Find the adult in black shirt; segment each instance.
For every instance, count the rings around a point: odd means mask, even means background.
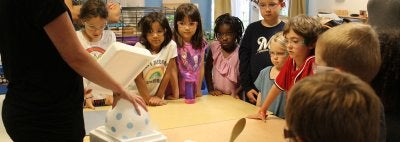
[[[399,88],[400,81],[400,0],[370,0],[368,3],[368,15],[369,13],[368,21],[371,26],[375,29],[379,36],[381,51],[382,63],[379,71],[375,78],[372,80],[371,85],[374,89],[381,100],[384,106],[386,123],[386,142],[400,142],[400,86]]]
[[[0,16],[8,21],[3,21],[3,29],[0,40],[0,51],[5,72],[5,76],[9,81],[8,90],[3,105],[2,112],[3,122],[7,132],[13,141],[82,141],[85,133],[84,129],[83,114],[82,108],[83,104],[83,92],[82,75],[93,82],[113,91],[115,102],[122,98],[126,99],[132,102],[138,112],[138,104],[146,108],[142,99],[136,95],[130,93],[108,75],[84,49],[80,43],[73,28],[70,17],[68,17],[67,8],[63,0],[43,0],[39,1],[27,0],[2,0],[0,6]]]

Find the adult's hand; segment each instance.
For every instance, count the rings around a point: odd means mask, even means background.
[[[141,113],[139,109],[139,107],[141,107],[145,110],[147,111],[146,103],[145,102],[142,97],[141,97],[137,95],[133,92],[129,92],[124,90],[123,92],[119,93],[114,92],[113,95],[113,103],[112,108],[114,108],[119,100],[121,99],[125,99],[132,103],[135,108],[136,112],[138,112],[138,115],[141,115]]]
[[[107,4],[107,9],[109,13],[108,19],[109,23],[119,23],[120,20],[121,10],[120,4],[114,2],[110,2],[108,3]]]

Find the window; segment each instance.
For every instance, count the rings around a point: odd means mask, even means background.
[[[257,0],[255,0],[231,0],[231,8],[232,12],[231,15],[235,16],[241,19],[245,28],[247,27],[247,25],[251,23],[259,20],[263,18],[262,17],[259,13],[258,5],[254,2],[252,2]],[[290,0],[285,0],[283,1],[287,4],[286,5],[281,11],[281,15],[285,17],[288,17],[289,5]],[[214,1],[216,0],[212,0],[212,9],[214,9]],[[212,19],[212,25],[214,25],[214,21]],[[214,16],[213,10],[211,15]],[[214,19],[214,17],[211,18]]]
[[[288,17],[289,7],[290,0],[284,0],[284,1],[286,5],[281,11],[281,15],[284,16]]]

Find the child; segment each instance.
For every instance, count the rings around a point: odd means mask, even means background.
[[[98,0],[89,0],[84,3],[80,11],[79,17],[84,24],[84,28],[78,31],[77,32],[78,37],[85,49],[97,59],[100,58],[107,48],[109,46],[116,41],[115,35],[112,31],[108,30],[103,30],[106,28],[107,22],[108,12],[103,2]]]
[[[289,97],[286,108],[286,122],[288,129],[285,129],[285,138],[295,141],[318,142],[367,142],[365,141],[374,142],[378,141],[379,131],[379,114],[381,114],[381,104],[379,99],[372,88],[366,83],[355,76],[344,72],[328,71],[330,72],[319,73],[301,80],[293,86],[289,93]]]
[[[185,86],[193,86],[193,94],[196,94],[196,98],[202,96],[201,91],[201,81],[203,80],[204,72],[204,55],[207,44],[203,36],[202,24],[200,14],[198,9],[195,5],[190,3],[185,4],[181,4],[176,10],[174,22],[174,30],[173,39],[177,42],[178,52],[177,62],[179,69],[179,90],[180,96],[184,96],[184,94],[188,94],[184,91],[186,91]]]
[[[171,72],[174,71],[172,68],[177,66],[173,66],[175,63],[175,57],[177,56],[177,52],[176,43],[170,39],[172,39],[172,32],[167,19],[162,13],[156,12],[152,12],[141,18],[138,24],[141,34],[139,42],[134,46],[138,47],[148,49],[156,58],[144,68],[144,70],[136,77],[135,82],[132,87],[140,92],[139,93],[148,105],[157,106],[164,105],[166,104],[163,100],[165,96],[164,95],[167,85],[171,77],[172,77]],[[176,84],[177,87],[177,81]]]
[[[320,36],[316,44],[315,57],[316,59],[314,68],[315,72],[322,71],[327,67],[331,67],[347,72],[351,73],[359,77],[368,83],[374,78],[378,71],[381,63],[381,59],[379,43],[378,37],[374,30],[368,25],[363,24],[359,23],[349,23],[340,25],[330,29]],[[333,36],[335,35],[342,35],[340,36]]]
[[[268,60],[264,60],[270,58],[268,52],[259,52],[263,50],[267,50],[267,46],[268,40],[273,35],[283,29],[285,23],[279,19],[280,12],[285,5],[284,0],[258,0],[258,5],[263,19],[248,25],[242,40],[239,51],[239,56],[240,62],[239,66],[240,74],[240,83],[244,90],[245,96],[247,96],[248,101],[252,103],[256,103],[256,99],[255,97],[259,92],[253,84],[258,76],[260,71],[266,67],[273,64]]]
[[[270,59],[273,65],[274,66],[269,66],[260,71],[259,75],[254,83],[257,88],[260,92],[258,97],[257,98],[257,102],[256,106],[261,106],[262,104],[261,103],[265,101],[266,96],[268,92],[274,83],[274,81],[282,68],[288,56],[288,51],[287,53],[286,46],[285,37],[284,37],[282,32],[279,32],[272,36],[268,43],[268,47],[270,56]],[[279,117],[284,118],[284,111],[286,95],[285,92],[282,91],[278,98],[274,101],[268,109],[270,111],[275,115]]]
[[[232,16],[228,13],[226,13],[218,17],[215,22],[216,24],[214,31],[218,41],[215,41],[210,44],[210,50],[208,54],[205,68],[206,70],[205,75],[207,84],[207,88],[210,94],[214,96],[218,96],[224,94],[230,94],[232,97],[239,98],[238,95],[241,89],[239,86],[239,62],[238,55],[239,45],[243,31],[243,26],[242,22],[239,18]]]
[[[96,0],[89,0],[83,4],[80,12],[79,17],[84,24],[84,28],[76,32],[79,40],[85,49],[96,59],[100,58],[112,43],[116,42],[116,36],[112,31],[108,30],[104,30],[107,24],[108,12],[106,6],[102,1]],[[94,100],[95,106],[106,105],[112,105],[112,95],[107,95],[106,99],[103,99],[102,95],[95,92],[92,93],[91,88],[85,88],[85,107],[89,108],[94,109],[93,102]]]
[[[121,9],[120,0],[100,0],[98,1],[107,2],[106,6],[108,13],[109,11],[108,22],[111,23],[118,23],[120,18],[121,13]],[[79,20],[80,8],[81,10],[82,4],[89,0],[64,0],[64,1],[66,5],[69,9],[71,13],[71,15],[73,22],[78,22]]]
[[[281,91],[288,91],[292,87],[294,83],[309,75],[313,74],[312,66],[314,63],[314,53],[315,43],[319,35],[322,30],[322,25],[315,19],[311,17],[303,15],[298,15],[298,16],[291,18],[287,24],[285,25],[283,33],[285,37],[287,44],[287,48],[289,56],[277,77],[274,84],[269,91],[267,97],[259,111],[257,119],[265,120],[266,116],[266,112],[269,107]],[[254,115],[250,117],[254,118]]]
[[[347,24],[340,25],[329,30],[320,36],[317,42],[316,46],[316,52],[315,54],[316,58],[314,68],[314,72],[322,72],[325,70],[338,70],[354,74],[364,81],[368,83],[373,79],[378,72],[381,62],[381,55],[378,37],[374,30],[368,25],[357,23],[349,23]],[[382,111],[381,118],[380,137],[380,141],[385,141],[385,116]],[[340,37],[335,36],[340,34]],[[354,58],[356,57],[363,57],[361,58]],[[381,108],[383,110],[382,105]]]

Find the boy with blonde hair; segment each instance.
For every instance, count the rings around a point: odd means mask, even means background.
[[[289,19],[284,28],[283,33],[285,37],[286,41],[286,45],[289,57],[285,62],[274,82],[257,114],[253,115],[249,115],[248,118],[258,119],[265,120],[267,116],[266,113],[267,110],[273,102],[282,91],[289,91],[294,84],[300,80],[308,76],[313,74],[313,67],[315,59],[314,52],[315,54],[315,45],[318,37],[323,30],[322,25],[315,19],[309,16],[303,15],[299,15]]]
[[[339,70],[351,73],[359,77],[368,83],[374,78],[378,71],[381,63],[381,58],[379,42],[378,37],[376,33],[371,27],[371,26],[359,23],[348,23],[332,28],[321,35],[318,39],[316,45],[315,54],[316,58],[315,65],[315,71],[322,70],[320,65],[332,67],[339,69]]]

